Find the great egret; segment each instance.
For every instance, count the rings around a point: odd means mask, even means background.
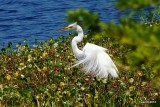
[[[109,73],[113,78],[117,78],[118,76],[118,70],[117,68],[108,54],[104,51],[108,50],[104,48],[96,45],[95,44],[87,43],[86,44],[82,50],[79,49],[77,45],[77,43],[81,42],[82,41],[84,36],[82,28],[76,22],[72,24],[71,24],[66,27],[63,28],[57,31],[72,30],[76,30],[78,34],[78,36],[74,37],[72,40],[71,44],[73,52],[78,60],[76,64],[74,66],[81,64],[83,65],[83,70],[86,74],[90,74],[95,77],[102,78],[107,78]]]

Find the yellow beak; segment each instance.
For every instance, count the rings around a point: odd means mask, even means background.
[[[62,28],[56,31],[57,32],[66,31],[64,30],[69,30],[71,28],[67,26],[67,27]]]

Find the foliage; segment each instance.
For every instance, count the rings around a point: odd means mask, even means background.
[[[159,25],[160,23],[160,6],[156,8],[147,12],[146,10],[145,14],[143,11],[142,14],[140,15],[142,22],[151,27],[153,26],[151,25]]]
[[[78,9],[74,11],[70,10],[67,12],[67,19],[66,21],[70,23],[76,22],[81,25],[84,29],[90,30],[90,33],[93,34],[96,32],[99,32],[100,31],[100,27],[98,23],[100,23],[100,19],[99,18],[98,13],[92,13],[87,10],[83,9]]]
[[[121,19],[121,23],[120,25],[110,24],[112,25],[103,24],[104,32],[111,36],[119,40],[121,43],[129,45],[132,47],[132,51],[130,53],[126,54],[126,58],[132,70],[136,70],[140,68],[142,68],[138,66],[145,65],[149,66],[151,71],[156,75],[155,79],[153,79],[153,85],[159,89],[160,89],[160,83],[157,81],[160,81],[159,76],[160,78],[160,53],[160,40],[159,36],[160,32],[159,27],[159,13],[156,12],[158,11],[152,11],[147,14],[143,17],[147,19],[145,23],[136,22],[125,18],[126,19]],[[156,17],[153,15],[157,14],[157,16]]]
[[[51,39],[43,42],[38,45],[34,45],[33,49],[26,45],[17,45],[18,50],[14,50],[6,48],[1,51],[0,56],[0,79],[1,83],[0,88],[0,106],[39,106],[37,107],[45,106],[78,106],[90,106],[88,107],[97,106],[124,106],[145,105],[143,102],[150,100],[155,102],[155,100],[159,93],[156,89],[151,86],[151,79],[150,74],[153,75],[153,74],[145,64],[144,68],[134,72],[125,71],[128,68],[120,67],[120,78],[114,80],[110,78],[108,80],[104,79],[100,80],[92,77],[88,75],[84,75],[81,71],[81,67],[69,68],[74,64],[75,58],[71,52],[71,48],[69,44],[73,36],[73,35],[66,38],[64,37],[60,37],[55,40]],[[119,44],[114,40],[105,36],[100,40],[91,39],[90,42],[109,48],[108,54],[115,56],[114,60],[119,60],[123,59],[125,54],[129,52],[130,48],[129,46],[128,49],[125,45]],[[81,43],[80,46],[84,45],[84,43]]]
[[[118,6],[116,7],[123,10],[126,9],[131,8],[136,9],[141,8],[147,6],[154,6],[158,4],[156,3],[160,3],[160,0],[142,0],[144,1],[140,0],[128,0],[130,1],[122,0],[118,0],[118,2],[116,6]]]

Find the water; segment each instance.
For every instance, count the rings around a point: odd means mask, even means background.
[[[121,12],[120,12],[114,8],[114,3],[115,5],[116,0],[76,0],[28,0],[0,0],[0,49],[2,48],[4,43],[12,42],[14,47],[18,42],[22,42],[26,37],[28,39],[28,43],[32,46],[35,42],[35,39],[42,40],[46,40],[50,38],[55,38],[59,36],[60,35],[65,35],[67,36],[66,32],[58,33],[54,31],[56,30],[63,27],[67,25],[65,22],[66,12],[69,10],[74,10],[78,8],[84,8],[94,12],[99,12],[100,18],[100,20],[106,22],[110,22],[113,20],[117,23],[121,15]]]

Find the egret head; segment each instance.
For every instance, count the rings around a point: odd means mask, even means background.
[[[63,28],[59,30],[56,31],[60,32],[58,31],[71,30],[76,30],[77,26],[77,22],[76,22],[72,24],[71,24],[66,27]]]

